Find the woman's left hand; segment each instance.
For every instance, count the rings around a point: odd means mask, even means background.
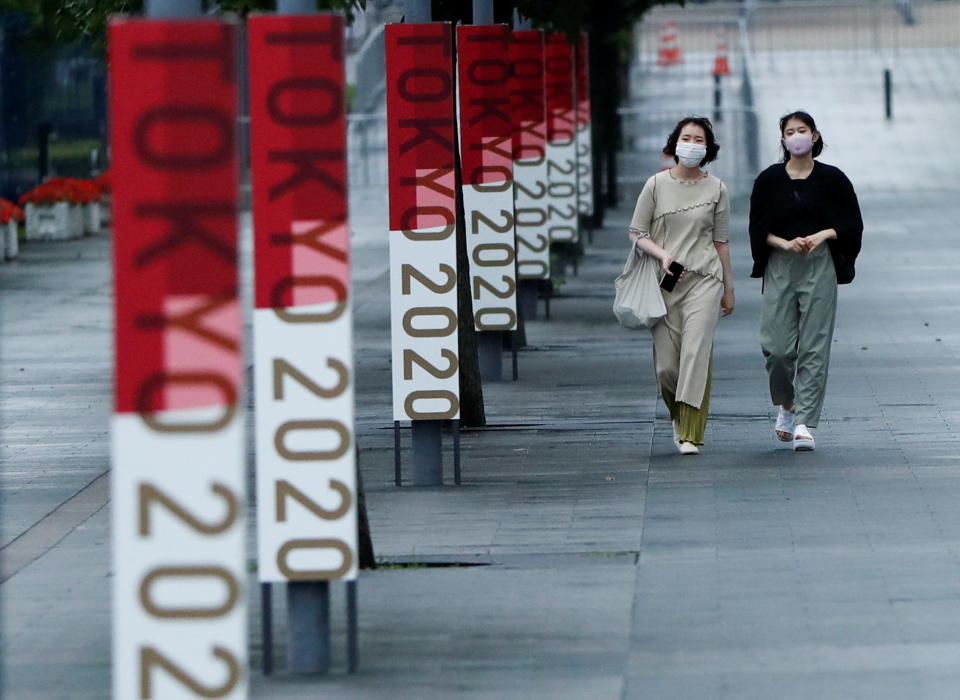
[[[724,290],[720,305],[721,307],[721,315],[724,317],[731,315],[733,313],[735,306],[735,296],[733,288],[729,288]]]
[[[815,250],[826,241],[837,237],[834,229],[826,229],[810,235],[804,238],[807,244],[807,248],[806,253],[809,254]]]

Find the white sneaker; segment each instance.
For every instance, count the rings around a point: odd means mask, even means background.
[[[783,442],[789,442],[794,439],[795,423],[794,412],[785,410],[781,405],[776,421],[775,428],[775,435],[777,439]]]
[[[807,426],[803,424],[798,424],[794,430],[793,443],[793,449],[796,451],[813,451],[815,448],[815,441]]]

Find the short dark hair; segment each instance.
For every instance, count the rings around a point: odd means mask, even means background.
[[[676,147],[683,127],[689,124],[697,125],[703,129],[706,139],[706,155],[699,165],[702,166],[715,160],[720,149],[715,136],[711,121],[704,117],[689,116],[683,118],[678,122],[669,136],[662,152],[664,155],[673,157],[675,162],[679,162],[676,153]]]
[[[782,137],[787,124],[792,119],[796,119],[804,123],[812,132],[816,133],[819,137],[813,144],[812,156],[815,157],[819,156],[825,145],[822,135],[817,128],[814,118],[808,113],[804,111],[795,111],[781,117],[780,122],[780,132]],[[789,161],[791,154],[781,140],[782,158],[783,162]]]

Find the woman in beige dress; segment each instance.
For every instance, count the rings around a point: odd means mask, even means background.
[[[663,152],[677,164],[648,178],[639,196],[629,233],[639,251],[659,259],[663,274],[670,275],[669,267],[675,260],[685,267],[672,292],[662,291],[668,314],[653,328],[654,362],[661,394],[672,419],[675,446],[683,454],[698,454],[703,443],[709,408],[713,343],[718,316],[732,314],[735,305],[734,286],[728,246],[729,199],[726,187],[720,179],[700,169],[715,159],[719,150],[710,121],[699,117],[687,117],[680,121],[669,136]]]

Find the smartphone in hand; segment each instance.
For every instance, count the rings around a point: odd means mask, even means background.
[[[683,265],[676,261],[675,261],[670,264],[669,269],[670,274],[664,274],[664,275],[660,282],[660,286],[664,291],[671,292],[675,287],[681,275],[685,269]]]

